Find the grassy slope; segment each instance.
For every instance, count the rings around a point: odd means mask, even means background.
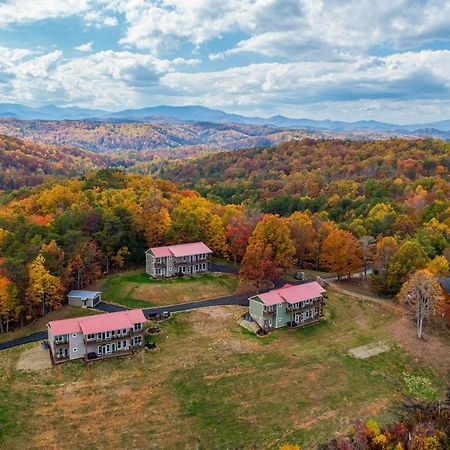
[[[47,330],[47,324],[49,321],[89,315],[101,313],[95,310],[77,307],[69,305],[63,305],[60,309],[47,313],[46,315],[27,325],[22,328],[19,328],[11,332],[0,334],[0,342],[2,342],[21,337],[35,332]]]
[[[125,273],[111,276],[104,281],[101,287],[104,299],[130,307],[147,307],[183,303],[196,300],[219,297],[235,293],[239,287],[239,279],[237,275],[223,274],[208,274],[191,277],[187,276],[168,280],[154,280],[144,273]]]
[[[442,394],[444,381],[395,344],[384,327],[396,319],[376,306],[361,303],[332,293],[327,308],[329,312],[327,320],[317,326],[295,331],[281,330],[262,340],[238,328],[234,322],[243,309],[230,307],[201,310],[176,316],[161,325],[165,333],[154,336],[160,348],[156,353],[141,351],[133,357],[112,359],[86,366],[76,361],[38,374],[20,373],[14,369],[21,350],[0,351],[0,380],[2,400],[0,404],[0,440],[8,448],[59,448],[74,449],[126,447],[139,448],[275,448],[282,442],[301,442],[306,450],[329,438],[337,430],[345,430],[356,417],[375,417],[382,421],[390,420],[396,412],[395,407],[407,393],[404,372],[422,375],[431,380],[435,389]],[[345,354],[350,347],[388,338],[394,345],[391,351],[366,360],[353,360]]]

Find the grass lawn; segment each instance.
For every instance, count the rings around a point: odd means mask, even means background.
[[[19,328],[11,332],[0,334],[0,342],[2,342],[28,335],[35,332],[42,331],[47,329],[47,324],[49,321],[69,318],[97,314],[101,313],[95,310],[68,305],[64,305],[59,309],[51,312],[22,328]]]
[[[397,415],[399,403],[409,395],[429,396],[443,395],[446,372],[439,369],[448,357],[448,341],[444,342],[442,353],[430,362],[410,353],[410,348],[401,346],[392,330],[402,326],[405,333],[414,333],[414,326],[377,305],[368,304],[331,292],[327,305],[327,317],[321,324],[304,329],[276,331],[265,338],[259,338],[236,326],[236,320],[245,308],[231,306],[208,308],[176,315],[159,325],[164,331],[152,337],[160,347],[155,353],[143,350],[132,356],[106,360],[87,365],[75,361],[37,373],[17,372],[16,365],[21,353],[32,345],[0,352],[0,447],[9,449],[24,448],[105,449],[113,448],[198,449],[276,449],[281,443],[300,443],[303,449],[310,449],[331,437],[335,431],[345,431],[356,418],[375,418],[382,424]],[[348,349],[381,340],[391,343],[391,350],[366,360],[354,360],[347,355]],[[423,357],[428,357],[428,342],[421,342]],[[421,389],[414,380],[427,379],[426,389]]]
[[[232,274],[217,274],[213,273],[194,276],[187,276],[173,279],[159,280],[152,279],[145,273],[138,272],[136,273],[127,273],[114,275],[103,280],[98,288],[102,290],[102,295],[105,300],[121,304],[130,307],[147,307],[185,303],[191,301],[218,297],[250,291],[250,287],[239,282],[239,276]]]

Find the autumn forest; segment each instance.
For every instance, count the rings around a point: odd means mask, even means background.
[[[130,155],[126,157],[77,149],[36,144],[2,136],[1,169],[0,253],[1,257],[0,322],[3,330],[25,323],[58,307],[69,289],[86,287],[94,280],[113,271],[142,264],[144,249],[148,246],[204,240],[218,256],[242,264],[241,275],[257,284],[263,279],[281,276],[296,267],[330,271],[341,277],[373,267],[372,281],[377,293],[394,296],[414,272],[425,268],[437,276],[448,274],[450,227],[449,144],[435,140],[396,140],[374,141],[306,140],[286,142],[274,147],[261,147],[174,160],[133,161]]]

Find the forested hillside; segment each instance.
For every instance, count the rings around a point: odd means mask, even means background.
[[[112,159],[102,155],[77,148],[42,145],[6,136],[0,134],[0,189],[14,189],[20,187],[38,185],[48,176],[75,176],[90,170],[112,164]]]
[[[392,210],[392,216],[384,231],[405,233],[417,225],[434,217],[439,220],[445,220],[448,214],[450,151],[450,144],[435,140],[411,140],[397,139],[369,142],[330,140],[325,141],[307,140],[287,142],[271,148],[258,148],[211,155],[185,161],[167,162],[160,172],[160,176],[196,189],[201,193],[226,203],[236,203],[245,202],[256,206],[266,212],[284,215],[298,210],[323,211],[332,219],[351,229],[359,235],[377,233],[367,216],[376,204],[383,202]]]
[[[24,121],[12,119],[2,119],[0,123],[0,133],[50,145],[56,145],[75,146],[94,151],[163,150],[174,148],[198,146],[197,152],[207,147],[218,149],[234,149],[250,147],[261,145],[272,145],[290,139],[320,135],[314,132],[287,130],[257,125],[218,124],[210,123],[157,122],[141,123],[110,123],[95,121]]]

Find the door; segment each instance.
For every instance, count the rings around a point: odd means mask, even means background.
[[[113,352],[117,351],[116,350],[116,343],[112,343],[111,346],[112,353]]]
[[[298,324],[299,323],[301,319],[301,315],[298,313],[296,313],[294,317],[294,322]]]
[[[271,328],[272,328],[273,324],[272,319],[268,319],[268,327]]]

